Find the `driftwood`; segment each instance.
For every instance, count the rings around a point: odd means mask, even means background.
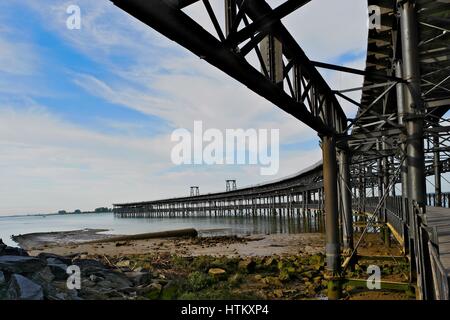
[[[158,238],[181,237],[195,237],[199,234],[195,229],[191,228],[187,228],[189,229],[184,229],[165,231],[151,233],[147,233],[131,235],[118,236],[84,242],[82,244],[98,243],[113,242],[124,241],[137,240],[141,240]]]

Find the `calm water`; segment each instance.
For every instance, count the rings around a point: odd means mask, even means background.
[[[85,229],[108,229],[107,234],[133,234],[189,228],[194,228],[198,230],[200,235],[239,235],[285,233],[316,232],[320,230],[320,225],[315,226],[314,222],[307,223],[301,218],[259,217],[196,217],[174,218],[119,218],[110,213],[95,214],[59,215],[37,216],[0,217],[0,238],[9,245],[17,246],[11,239],[12,235],[41,232],[67,231]]]

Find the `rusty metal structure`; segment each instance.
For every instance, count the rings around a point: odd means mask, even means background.
[[[214,215],[261,215],[288,216],[314,214],[324,214],[326,235],[326,264],[329,277],[329,299],[339,299],[343,272],[357,257],[357,250],[362,238],[372,225],[381,225],[386,241],[395,238],[401,245],[411,267],[411,280],[416,285],[419,299],[449,299],[450,249],[444,240],[450,229],[450,209],[445,209],[449,202],[448,194],[442,192],[442,173],[450,171],[450,127],[446,116],[450,106],[450,53],[449,48],[450,4],[448,0],[368,0],[368,8],[378,13],[377,27],[369,28],[366,65],[365,71],[310,60],[280,20],[308,4],[309,0],[288,0],[274,9],[263,0],[223,0],[225,9],[222,26],[209,0],[111,0],[115,5],[195,54],[316,131],[321,139],[323,161],[284,179],[224,192],[133,203],[114,204],[118,216],[187,215],[205,214]],[[320,68],[365,76],[361,87],[333,91],[318,72]],[[183,10],[194,3],[202,3],[216,32],[210,33]],[[359,107],[356,117],[350,120],[339,105],[338,96]],[[355,214],[366,214],[366,226],[358,237],[354,236]],[[347,92],[362,90],[362,100],[355,101],[348,97]],[[426,179],[434,186],[434,193],[426,194]],[[257,64],[253,66],[250,52],[257,56]]]

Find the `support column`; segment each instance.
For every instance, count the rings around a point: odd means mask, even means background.
[[[343,228],[343,242],[344,248],[348,249],[353,250],[353,218],[351,204],[350,180],[349,169],[349,161],[347,152],[343,150],[339,150],[339,165],[340,179],[342,206]]]
[[[423,134],[424,116],[425,112],[423,102],[421,98],[420,75],[420,70],[418,36],[418,23],[416,15],[416,8],[413,0],[398,1],[399,8],[403,65],[403,77],[407,82],[407,87],[405,87],[405,115],[404,120],[407,134],[406,145],[408,176],[408,192],[409,216],[411,271],[411,275],[415,275],[415,271],[417,271],[417,281],[419,289],[419,298],[426,298],[425,282],[426,273],[421,262],[421,256],[422,252],[419,240],[418,224],[419,222],[411,205],[414,200],[422,209],[425,214],[426,202],[426,193],[425,170]]]
[[[323,177],[325,204],[326,226],[326,268],[331,277],[328,287],[328,295],[329,299],[339,299],[341,292],[339,279],[334,278],[338,276],[340,269],[340,251],[339,236],[338,213],[337,184],[337,171],[335,141],[335,137],[325,136],[322,139],[323,167]]]
[[[400,6],[400,16],[403,62],[403,71],[404,79],[407,80],[408,87],[405,91],[405,111],[408,117],[404,120],[406,124],[407,134],[407,154],[408,176],[408,197],[425,207],[426,203],[426,190],[424,166],[423,126],[424,106],[421,98],[420,77],[420,67],[418,53],[418,42],[417,29],[418,23],[416,17],[415,6],[412,0],[402,2]]]
[[[435,150],[434,153],[434,166],[435,184],[434,182],[435,188],[435,201],[434,205],[437,207],[441,207],[442,205],[442,201],[441,180],[441,174],[440,155],[440,151],[438,150],[439,146],[439,136],[437,132],[433,137],[433,146]]]

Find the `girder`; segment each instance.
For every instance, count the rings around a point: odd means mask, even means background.
[[[306,56],[303,51],[281,22],[280,18],[308,2],[303,0],[289,0],[274,10],[264,1],[257,0],[235,1],[239,6],[236,15],[254,21],[243,28],[239,29],[235,26],[230,29],[235,31],[225,35],[223,40],[211,34],[180,9],[195,1],[143,0],[110,0],[116,5],[133,16],[200,57],[209,63],[245,85],[250,89],[301,121],[322,135],[336,134],[336,129],[345,125],[346,117],[332,91]],[[282,44],[284,58],[287,62],[284,72],[285,81],[289,83],[290,92],[288,93],[274,83],[246,60],[239,47],[242,41],[257,37],[262,34],[276,37]],[[259,51],[258,46],[259,42],[255,41],[253,49]],[[298,85],[291,84],[292,79]],[[214,16],[210,11],[210,16]]]

